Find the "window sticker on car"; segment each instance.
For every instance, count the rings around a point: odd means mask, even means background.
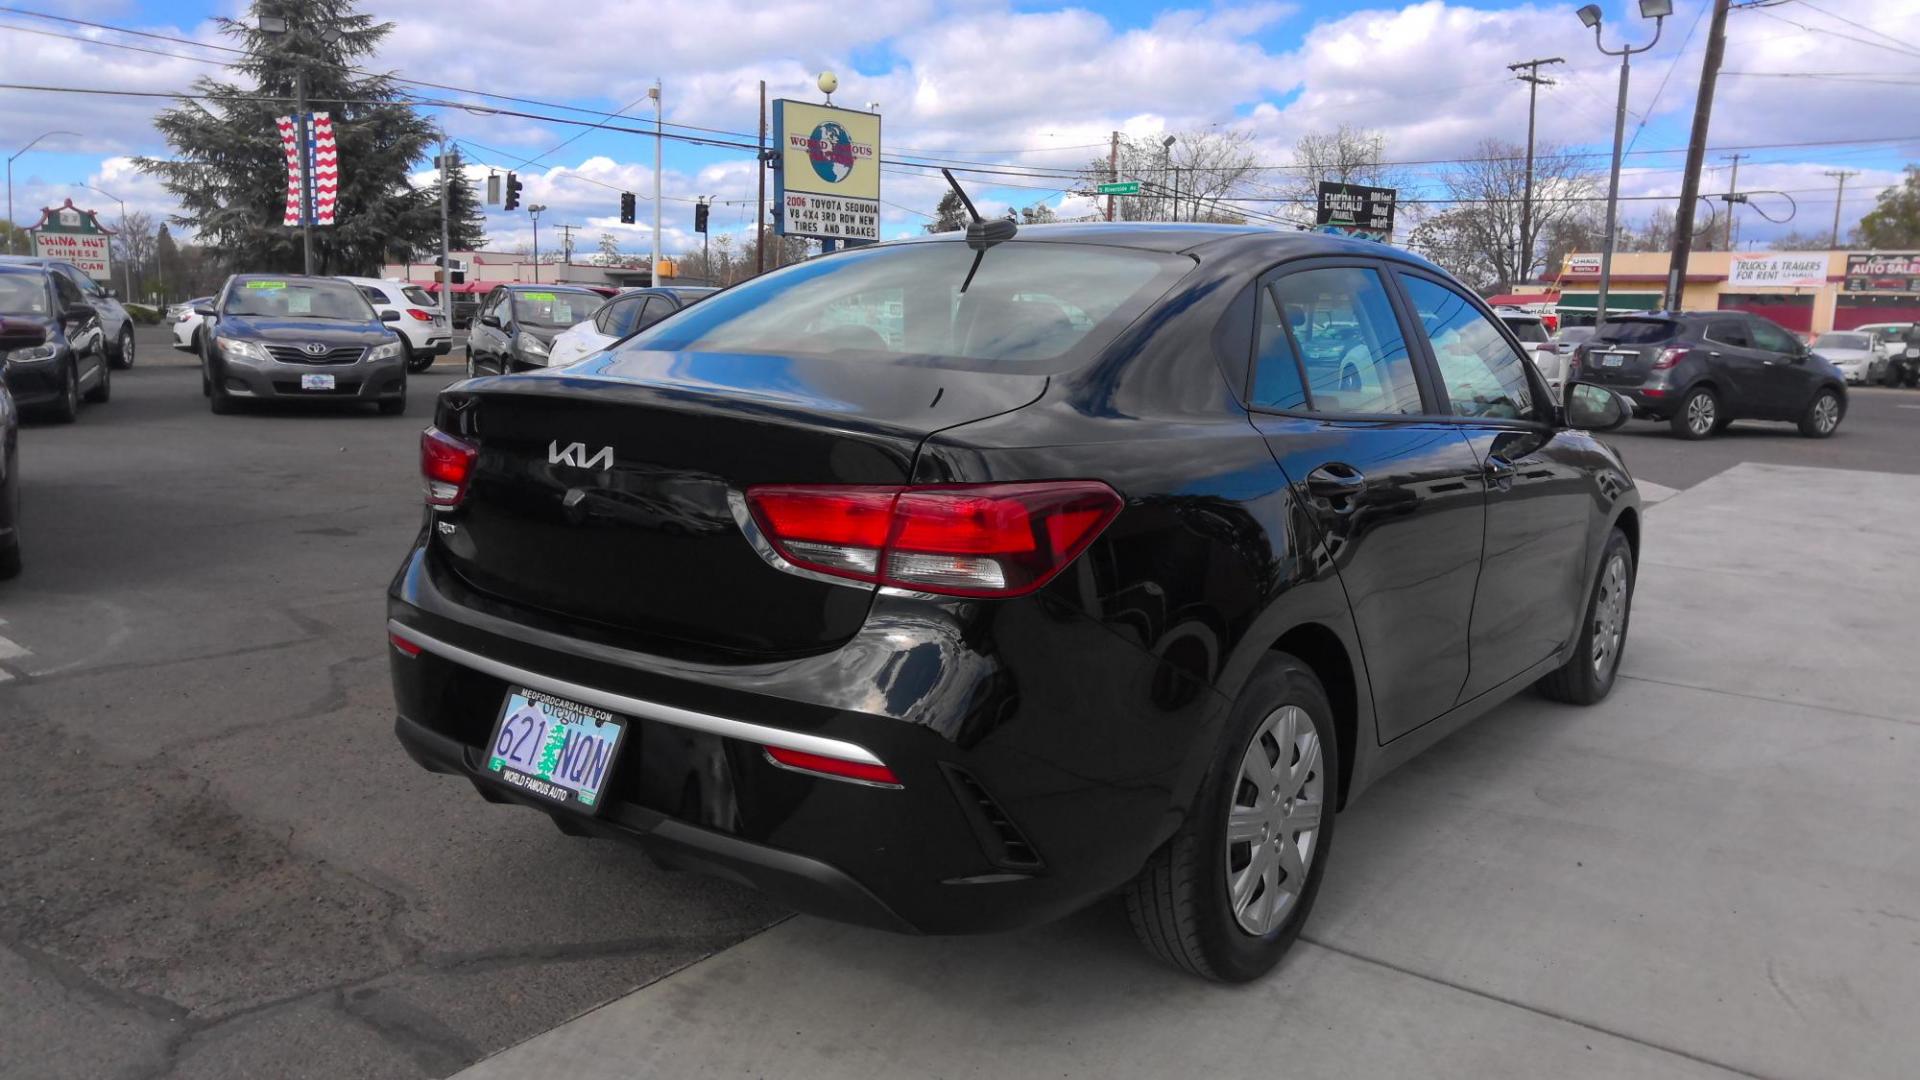
[[[570,323],[574,321],[571,303],[560,301],[554,301],[551,311],[551,321],[558,323]]]
[[[530,292],[521,294],[524,299],[534,301],[551,302],[556,299],[555,293],[547,292]]]
[[[251,289],[287,289],[288,283],[284,281],[275,281],[258,280],[245,282],[245,287]]]

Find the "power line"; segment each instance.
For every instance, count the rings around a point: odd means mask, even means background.
[[[1915,58],[1920,58],[1920,52],[1879,41],[1843,33],[1826,27],[1812,26],[1760,9],[1754,9],[1758,14],[1787,24],[1808,32],[1825,34],[1833,37]],[[1817,11],[1821,9],[1811,8]]]

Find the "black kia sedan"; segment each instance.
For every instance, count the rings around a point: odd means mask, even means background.
[[[1687,440],[1702,439],[1722,431],[1737,418],[1795,422],[1804,436],[1823,439],[1836,433],[1844,417],[1848,400],[1843,373],[1783,328],[1765,318],[1738,311],[1661,312],[1609,320],[1576,349],[1570,365],[1573,377],[1609,387],[1632,400],[1639,415],[1668,422],[1674,434]]]
[[[1058,225],[1018,229],[998,225],[831,254],[740,284],[569,368],[449,386],[422,441],[425,524],[391,585],[388,624],[400,743],[426,769],[468,777],[486,800],[539,807],[568,834],[626,838],[667,862],[758,885],[799,908],[900,931],[987,931],[1047,921],[1119,892],[1151,949],[1197,975],[1243,981],[1268,970],[1301,931],[1329,856],[1338,809],[1390,769],[1527,686],[1581,704],[1609,693],[1625,641],[1641,526],[1639,495],[1619,457],[1589,434],[1624,422],[1626,403],[1605,389],[1574,386],[1563,410],[1494,312],[1436,266],[1382,244],[1227,226]]]
[[[18,411],[4,381],[0,379],[0,581],[18,576],[22,567],[21,547],[19,534],[20,520],[20,486],[18,459]]]
[[[110,399],[112,371],[101,316],[70,281],[42,266],[24,263],[0,264],[0,356],[4,361],[4,379],[18,407],[39,411],[61,423],[77,419],[82,401],[100,404]]]
[[[231,276],[212,305],[196,308],[196,314],[211,320],[204,334],[202,390],[215,414],[232,413],[245,400],[309,400],[375,404],[382,415],[401,415],[406,409],[407,378],[405,349],[398,335],[384,324],[401,318],[397,310],[378,315],[356,287],[338,278],[250,274]]]

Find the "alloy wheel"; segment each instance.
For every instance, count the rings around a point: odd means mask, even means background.
[[[130,328],[123,328],[120,336],[119,349],[119,366],[126,368],[132,367],[135,359],[135,338]]]
[[[1830,434],[1839,424],[1839,404],[1837,398],[1830,393],[1819,395],[1814,404],[1812,420],[1816,430],[1822,434]]]
[[[1697,393],[1688,400],[1686,407],[1688,429],[1696,435],[1703,436],[1712,431],[1716,418],[1716,405],[1711,395],[1704,393]]]
[[[1602,576],[1599,592],[1595,598],[1592,632],[1592,663],[1596,675],[1604,679],[1618,660],[1627,614],[1627,561],[1624,555],[1616,553],[1608,562]]]
[[[1250,935],[1263,936],[1278,928],[1297,907],[1312,865],[1325,807],[1326,784],[1319,735],[1310,717],[1299,706],[1287,705],[1273,711],[1256,732],[1244,754],[1228,814],[1225,870],[1229,902],[1238,926]]]

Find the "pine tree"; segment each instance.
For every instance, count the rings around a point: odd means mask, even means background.
[[[450,251],[476,251],[486,247],[485,218],[472,182],[466,177],[464,157],[456,145],[449,148],[449,167],[453,181],[448,193],[448,231]],[[437,174],[429,190],[430,205],[436,221],[431,247],[434,252],[438,252],[438,224],[440,182]]]
[[[309,109],[332,113],[341,173],[335,226],[314,226],[315,271],[321,273],[373,273],[395,248],[438,249],[438,199],[408,184],[409,169],[427,153],[434,136],[432,124],[408,105],[390,78],[353,71],[353,65],[367,60],[394,26],[355,11],[355,0],[255,0],[249,21],[219,18],[220,30],[246,50],[233,66],[252,86],[202,77],[193,89],[206,100],[185,100],[156,116],[155,126],[174,149],[174,160],[136,159],[141,168],[159,177],[183,206],[174,223],[191,226],[231,269],[253,271],[297,271],[302,265],[300,228],[284,226],[286,163],[275,119],[294,112],[296,64],[305,66]],[[287,33],[271,35],[255,29],[261,13],[286,19]]]

